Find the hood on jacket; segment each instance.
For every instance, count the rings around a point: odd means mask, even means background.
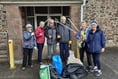
[[[101,31],[101,29],[99,25],[98,24],[96,32]],[[94,33],[91,31],[93,31],[91,28],[90,33]]]

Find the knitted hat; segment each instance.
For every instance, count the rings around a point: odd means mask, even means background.
[[[96,21],[92,21],[91,24],[92,25],[97,26],[97,22]]]

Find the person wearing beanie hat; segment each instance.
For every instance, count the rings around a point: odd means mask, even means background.
[[[91,55],[92,55],[94,67],[93,69],[95,72],[95,76],[100,76],[102,74],[101,69],[101,60],[100,62],[101,53],[105,51],[105,47],[106,41],[105,35],[102,29],[100,29],[100,28],[96,22],[94,20],[91,24],[91,29],[88,35],[87,40],[88,50]]]
[[[25,70],[26,69],[27,64],[29,65],[30,67],[33,67],[33,65],[32,65],[32,53],[33,53],[33,48],[36,48],[36,42],[35,42],[36,40],[35,40],[35,37],[33,31],[32,31],[32,25],[31,24],[28,24],[26,25],[26,31],[23,32],[23,62],[22,62],[22,70]],[[28,62],[28,63],[27,63]]]
[[[97,27],[97,23],[96,22],[92,22],[91,25],[92,26],[93,25]]]
[[[101,29],[100,28],[97,23],[96,21],[92,21],[91,24],[91,29],[94,31]]]

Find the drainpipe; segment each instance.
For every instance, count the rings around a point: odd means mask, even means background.
[[[86,4],[86,0],[83,0],[83,4],[81,6],[81,16],[80,20],[83,21],[83,14],[84,10],[83,9]]]

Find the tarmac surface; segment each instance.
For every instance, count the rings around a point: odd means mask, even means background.
[[[103,54],[102,52],[102,57],[101,62],[102,60],[102,65],[103,69],[102,70],[103,74],[99,77],[95,77],[93,73],[89,73],[87,77],[83,78],[84,79],[118,79],[118,47],[113,47],[111,48],[106,48],[106,50]],[[33,68],[28,67],[25,71],[22,71],[21,69],[21,65],[16,65],[16,68],[12,70],[9,69],[9,64],[7,63],[0,63],[0,79],[40,79],[39,76],[39,64],[35,62],[33,62],[34,66]]]

